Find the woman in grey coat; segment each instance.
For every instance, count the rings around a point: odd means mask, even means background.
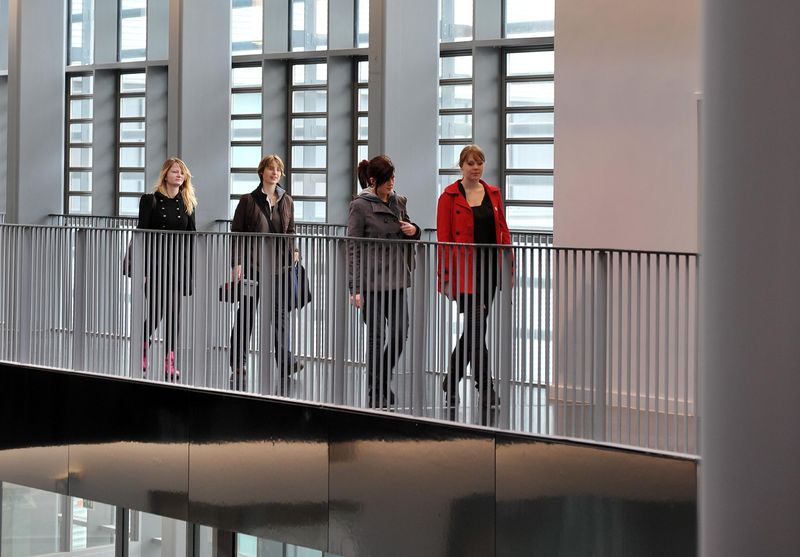
[[[392,371],[398,360],[408,335],[408,318],[405,291],[411,285],[414,251],[412,245],[397,240],[419,239],[422,230],[410,221],[406,207],[406,198],[394,193],[394,167],[388,156],[380,155],[368,161],[362,160],[358,167],[358,178],[364,190],[351,202],[348,223],[348,236],[395,241],[367,242],[349,242],[348,271],[351,303],[361,309],[362,318],[367,327],[367,363],[368,403],[369,407],[388,408],[395,403],[395,395],[389,386]]]

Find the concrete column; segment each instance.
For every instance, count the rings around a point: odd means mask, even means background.
[[[114,63],[118,61],[118,41],[119,19],[118,2],[95,2],[94,9],[94,19],[92,29],[94,33],[94,63],[99,64]],[[115,214],[113,213],[95,213],[96,214]]]
[[[328,104],[327,189],[327,223],[346,224],[349,212],[349,203],[352,197],[354,169],[352,164],[353,152],[353,63],[351,58],[331,58],[328,62]]]
[[[438,93],[438,56],[437,3],[429,0],[370,0],[369,91],[369,155],[388,154],[395,164],[397,178],[396,185],[398,192],[409,197],[408,208],[413,219],[422,229],[435,226],[438,139],[437,135],[438,109],[436,100]]]
[[[701,298],[704,317],[701,341],[703,359],[700,500],[700,544],[702,556],[800,555],[800,538],[796,534],[800,505],[800,406],[797,402],[800,385],[800,295],[800,260],[797,256],[799,199],[797,149],[800,144],[800,78],[794,54],[800,50],[800,36],[797,32],[800,4],[791,2],[756,3],[739,0],[706,0],[704,19],[704,93],[702,127],[703,165]]]
[[[8,108],[8,85],[6,76],[0,76],[0,138],[7,138]],[[3,145],[0,149],[0,212],[6,212],[6,192],[7,184],[6,177],[7,172],[6,170],[7,164],[6,160],[7,154],[7,147]]]
[[[230,42],[230,3],[217,0],[170,0],[170,37],[169,52],[169,107],[167,144],[170,155],[177,155],[185,161],[193,175],[198,197],[197,222],[198,229],[208,228],[218,219],[228,218],[230,141],[230,81],[231,65]]]
[[[7,135],[8,157],[7,220],[11,222],[39,224],[45,222],[49,213],[63,213],[64,149],[66,2],[49,0],[9,0],[9,26],[8,131]]]
[[[0,74],[8,69],[8,0],[0,0]]]

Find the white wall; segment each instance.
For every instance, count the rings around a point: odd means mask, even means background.
[[[697,103],[700,81],[699,0],[644,1],[640,0],[560,0],[556,2],[555,59],[555,239],[556,245],[698,252],[698,220]]]

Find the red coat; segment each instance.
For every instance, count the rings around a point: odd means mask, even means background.
[[[437,238],[439,242],[474,244],[474,222],[472,210],[465,198],[460,192],[457,181],[445,188],[438,201],[437,216]],[[459,293],[473,294],[473,267],[474,249],[466,247],[459,248],[440,246],[437,269],[438,277],[438,290],[452,297]],[[497,244],[511,244],[511,238],[504,212],[501,192],[498,188],[481,181],[494,209]],[[452,283],[451,278],[454,272],[457,276],[457,284]]]

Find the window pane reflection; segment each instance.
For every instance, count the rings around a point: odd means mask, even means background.
[[[508,76],[541,75],[552,75],[554,72],[554,51],[512,52],[507,54],[507,68],[506,72]]]
[[[261,54],[263,46],[263,0],[236,0],[232,3],[231,18],[231,50],[233,55],[244,54]]]
[[[307,91],[293,91],[292,96],[292,112],[325,112],[327,108],[327,92],[324,90],[309,90]]]
[[[327,135],[327,118],[292,118],[292,139],[297,140],[324,140]]]
[[[440,168],[451,169],[458,168],[458,161],[461,150],[466,146],[463,144],[459,144],[455,145],[449,144],[439,146],[439,158],[438,167]]]
[[[120,47],[119,58],[121,61],[132,60],[144,60],[146,57],[146,8],[147,0],[121,0],[120,7]]]
[[[240,120],[231,120],[231,141],[261,141],[261,119],[242,119]]]
[[[261,146],[243,146],[235,145],[231,147],[231,167],[238,168],[256,168],[261,158]]]
[[[444,85],[439,87],[439,107],[443,109],[472,108],[472,85]]]
[[[120,122],[120,141],[127,143],[145,143],[145,124],[144,120],[139,122]]]
[[[513,82],[507,84],[507,107],[513,107],[536,106],[552,106],[554,103],[554,85],[552,81],[544,82]]]
[[[528,113],[511,113],[507,114],[507,128],[506,133],[508,138],[529,138],[550,137],[554,136],[554,112],[530,112]]]
[[[69,167],[77,167],[90,168],[92,165],[92,148],[69,148]]]
[[[83,192],[92,192],[92,172],[70,172],[69,174],[69,184],[68,186],[70,191]]]
[[[144,167],[145,163],[145,151],[144,147],[123,147],[119,149],[119,157],[120,155],[119,163],[120,167]]]
[[[145,97],[129,97],[120,99],[120,117],[125,118],[145,117]]]
[[[439,8],[440,30],[440,41],[447,42],[471,40],[473,32],[473,0],[440,0]]]
[[[77,119],[92,118],[93,114],[93,99],[78,99],[70,101],[70,119]]]
[[[84,76],[74,77],[70,78],[70,95],[87,94],[93,94],[93,75]]]
[[[143,172],[121,172],[119,180],[119,191],[129,193],[133,192],[140,193],[145,193],[145,177]]]
[[[261,93],[236,93],[232,95],[232,114],[236,115],[243,114],[260,114],[262,110],[262,97]]]
[[[356,47],[360,48],[369,46],[369,0],[357,0],[356,25]]]
[[[259,180],[255,171],[251,173],[232,173],[230,179],[230,193],[234,195],[243,195],[251,192],[259,185]]]
[[[236,88],[243,87],[260,87],[262,83],[262,68],[259,66],[250,66],[246,67],[237,67],[232,69],[232,87]]]
[[[70,195],[68,200],[69,214],[91,214],[92,209],[91,196],[74,196]]]
[[[327,64],[321,63],[319,64],[297,64],[292,67],[292,85],[306,85],[325,84],[327,81]]]
[[[294,145],[292,148],[292,168],[326,168],[326,146],[322,145]]]
[[[505,38],[554,36],[554,22],[555,0],[505,0]]]
[[[146,73],[130,73],[120,75],[120,93],[141,93],[145,92],[146,80]]]
[[[291,0],[291,51],[302,51],[325,50],[327,46],[328,0]]]
[[[315,196],[322,197],[326,195],[326,175],[319,173],[292,173],[291,191],[293,196]]]
[[[297,221],[308,222],[326,222],[326,206],[324,201],[311,201],[299,200],[295,202],[295,216]]]
[[[506,206],[506,218],[510,228],[515,229],[552,230],[553,226],[553,207]]]
[[[79,123],[77,124],[70,124],[69,130],[70,128],[69,141],[72,143],[92,143],[93,127],[92,123]]]
[[[508,169],[553,169],[553,144],[512,144],[506,146],[506,164]]]
[[[553,175],[511,175],[506,177],[506,195],[507,199],[512,200],[542,201],[553,201]]]
[[[137,195],[136,197],[120,197],[119,202],[119,214],[122,216],[138,216],[139,204],[140,199]]]
[[[94,13],[94,0],[71,0],[69,10],[69,40],[68,65],[88,65],[93,63]]]
[[[440,79],[471,79],[473,74],[472,56],[467,55],[465,56],[448,56],[440,57],[440,65],[439,67]]]
[[[439,139],[463,139],[472,137],[472,114],[448,114],[439,116]]]
[[[153,557],[186,555],[186,522],[142,512],[136,511],[129,511],[130,530],[129,535],[129,557]]]

